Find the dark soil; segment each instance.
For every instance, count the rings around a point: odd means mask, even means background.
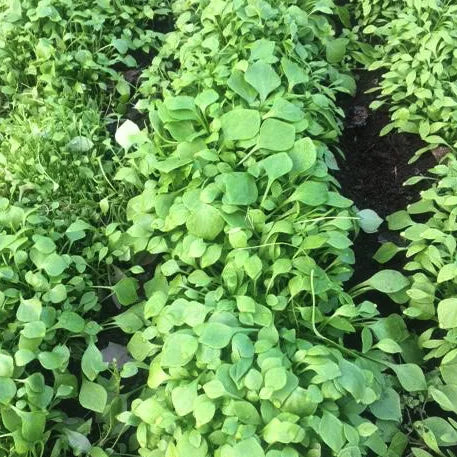
[[[342,186],[342,193],[353,200],[359,210],[368,208],[373,209],[383,218],[396,211],[406,208],[408,204],[418,200],[420,186],[402,186],[409,177],[425,174],[428,169],[436,165],[436,160],[432,154],[426,154],[419,160],[412,164],[407,164],[410,159],[423,144],[418,136],[409,134],[391,133],[383,137],[379,136],[380,130],[389,123],[389,114],[387,110],[370,111],[369,105],[376,98],[376,94],[365,94],[366,90],[377,86],[378,73],[360,72],[358,76],[358,92],[354,98],[344,102],[346,116],[345,127],[340,146],[346,157],[340,164],[341,169],[336,176]],[[346,286],[357,284],[369,278],[380,269],[380,265],[372,259],[381,242],[390,241],[401,243],[398,233],[388,231],[386,224],[382,224],[379,233],[373,234],[360,233],[354,244],[357,268],[354,276]],[[399,307],[391,302],[385,295],[369,294],[364,298],[376,301],[383,316],[394,312],[399,312]],[[385,268],[401,269],[404,261],[401,256],[397,256]]]
[[[379,133],[389,122],[389,114],[387,110],[381,110],[373,111],[369,110],[369,104],[376,98],[376,94],[365,94],[367,90],[377,85],[378,73],[359,73],[358,92],[348,105],[346,111],[346,127],[341,140],[341,147],[347,159],[341,163],[341,172],[338,177],[346,196],[354,200],[359,209],[372,208],[382,217],[404,208],[418,197],[418,188],[410,186],[404,187],[403,184],[409,177],[422,174],[437,163],[432,154],[424,155],[422,159],[412,164],[408,164],[409,160],[424,144],[417,135],[393,133],[380,137]]]

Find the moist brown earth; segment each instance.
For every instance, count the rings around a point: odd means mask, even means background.
[[[358,91],[354,98],[342,101],[346,114],[345,129],[339,145],[346,157],[338,163],[341,169],[336,176],[342,187],[342,195],[352,199],[359,210],[368,208],[373,209],[383,218],[396,211],[406,208],[408,204],[417,200],[419,196],[420,186],[403,186],[404,182],[410,177],[424,174],[437,163],[433,154],[429,153],[424,154],[421,159],[412,164],[407,163],[415,152],[423,146],[419,136],[393,132],[385,136],[379,136],[381,130],[390,122],[388,109],[370,110],[369,105],[376,97],[376,93],[366,94],[367,90],[378,86],[379,73],[361,72],[357,74]],[[391,241],[401,244],[398,232],[390,232],[384,222],[378,233],[370,234],[360,233],[354,242],[356,261],[355,275],[348,283],[347,287],[357,284],[367,279],[382,268],[372,257],[382,242]],[[376,301],[383,316],[400,311],[397,305],[393,304],[386,296],[370,293],[364,298]],[[401,269],[405,260],[399,255],[383,268]]]
[[[360,72],[358,76],[358,91],[355,97],[346,104],[346,117],[345,128],[340,145],[345,155],[346,159],[340,163],[341,171],[337,176],[343,188],[344,194],[353,200],[360,209],[370,208],[375,210],[382,218],[405,207],[418,198],[418,187],[406,186],[402,184],[411,176],[423,174],[436,164],[436,160],[432,154],[426,154],[419,160],[412,164],[408,164],[409,159],[424,145],[419,136],[393,132],[380,138],[379,133],[389,122],[389,114],[387,110],[382,108],[376,111],[371,111],[368,106],[376,97],[376,93],[366,95],[365,91],[378,85],[379,73]]]

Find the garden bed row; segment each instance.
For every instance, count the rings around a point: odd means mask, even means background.
[[[424,172],[436,158],[408,165],[400,149],[421,147],[411,134],[419,132],[428,150],[451,143],[452,94],[442,94],[439,114],[424,111],[419,99],[406,115],[403,98],[428,93],[410,89],[422,77],[414,63],[421,49],[410,49],[410,58],[395,59],[396,41],[382,42],[407,21],[423,21],[423,13],[448,28],[454,6],[444,11],[414,3],[414,12],[404,17],[397,2],[355,3],[355,8],[324,2],[191,0],[129,6],[100,1],[76,11],[64,0],[52,5],[14,2],[1,12],[0,39],[6,44],[0,69],[2,98],[0,201],[0,414],[0,455],[56,456],[64,455],[170,457],[292,457],[330,455],[342,457],[370,455],[427,457],[457,444],[456,422],[440,413],[456,409],[453,281],[457,275],[454,263],[454,160],[451,155],[431,170],[437,178],[432,189]],[[387,121],[387,111],[371,113],[362,94],[348,111],[344,135],[342,98],[356,95],[353,58],[373,67],[392,66],[379,82],[393,111],[391,129],[400,128],[411,136],[393,133],[380,140],[377,135]],[[393,203],[401,182],[417,172],[424,176],[408,180],[423,187],[418,204],[407,190]],[[430,59],[426,60],[433,88],[440,80],[439,63]],[[378,47],[360,44],[364,34],[377,33]],[[368,28],[349,31],[351,13]],[[367,259],[377,240],[383,243],[374,255],[379,267]],[[396,70],[406,88],[391,89]],[[390,227],[375,235],[382,221],[373,209],[387,219]],[[371,84],[371,74],[359,80],[359,93]],[[421,319],[422,335],[405,318]],[[8,59],[14,49],[23,56],[14,64]],[[439,46],[429,37],[416,46]],[[378,65],[379,49],[389,51]],[[428,121],[438,114],[449,122]],[[148,58],[153,60],[137,79]],[[403,241],[392,231],[403,230]],[[87,30],[100,33],[95,41]],[[410,262],[399,260],[405,251]]]
[[[364,26],[361,36],[376,43],[368,53],[366,62],[372,70],[382,68],[386,70],[378,84],[380,94],[371,106],[376,110],[385,104],[389,109],[391,122],[382,129],[384,134],[394,130],[406,136],[413,134],[423,143],[408,160],[411,165],[420,169],[420,174],[413,172],[403,184],[420,193],[412,200],[387,217],[388,227],[392,235],[373,256],[380,264],[395,263],[409,279],[410,285],[405,295],[395,300],[408,320],[407,325],[418,337],[418,343],[423,355],[422,365],[427,374],[427,390],[415,407],[417,415],[416,429],[422,441],[411,440],[412,452],[417,456],[450,455],[457,444],[457,423],[454,415],[457,404],[455,381],[457,355],[455,333],[456,328],[455,271],[455,160],[456,132],[454,126],[455,107],[457,102],[455,85],[451,82],[455,69],[454,51],[456,42],[452,32],[455,28],[457,8],[449,2],[393,2],[388,0],[376,5],[360,2],[355,10]],[[429,170],[424,174],[424,166],[427,162]]]

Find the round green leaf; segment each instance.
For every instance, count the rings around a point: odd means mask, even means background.
[[[40,252],[44,254],[49,254],[53,253],[56,249],[56,245],[52,239],[44,236],[38,235],[34,235],[33,237],[34,243],[35,241],[34,248],[35,248]]]
[[[138,301],[138,296],[137,291],[138,283],[136,279],[128,277],[126,277],[117,282],[113,288],[115,293],[116,297],[121,305],[126,306],[130,305]]]
[[[246,206],[255,203],[258,197],[258,192],[255,180],[251,175],[245,172],[235,172],[231,173],[227,173],[223,175],[223,179],[225,186],[225,192],[224,203],[231,205],[241,205]]]
[[[409,280],[403,275],[399,272],[394,270],[382,270],[371,277],[366,283],[374,289],[387,294],[399,292],[409,286]]]
[[[438,304],[438,310],[437,308],[439,326],[443,329],[451,329],[457,327],[457,298],[446,298],[448,299],[441,300]]]
[[[259,165],[264,168],[269,180],[273,181],[287,174],[291,171],[293,167],[293,163],[291,159],[288,154],[283,152],[281,153],[273,154],[260,162]]]
[[[400,395],[392,388],[388,388],[382,392],[380,399],[370,405],[370,409],[373,414],[379,419],[383,420],[387,420],[400,421],[402,416],[401,409]]]
[[[277,443],[299,443],[304,439],[305,433],[302,427],[297,424],[285,421],[283,422],[275,418],[273,418],[266,426],[263,430],[263,437],[266,442],[270,444]],[[322,436],[322,430],[321,433]]]
[[[46,335],[46,327],[43,321],[36,321],[32,322],[26,323],[22,331],[21,332],[22,335],[29,339],[42,338]]]
[[[7,404],[15,397],[16,393],[16,387],[15,383],[12,379],[3,377],[0,377],[0,404],[4,404],[5,405]]]
[[[191,413],[193,409],[194,402],[197,398],[197,382],[191,382],[193,383],[184,384],[173,389],[171,393],[171,397],[173,405],[178,416],[184,416]]]
[[[230,141],[247,140],[252,138],[258,134],[261,122],[260,113],[256,110],[238,108],[224,114],[220,119],[224,136],[225,139]]]
[[[309,138],[301,138],[294,143],[293,149],[288,153],[293,163],[293,172],[298,173],[304,172],[309,169],[315,164],[317,157],[317,151],[313,141]]]
[[[239,442],[233,449],[233,457],[265,457],[265,453],[262,447],[258,441],[253,437],[244,440]]]
[[[104,413],[103,412],[106,406],[107,400],[107,393],[104,387],[96,383],[84,380],[82,384],[79,396],[79,400],[81,405],[86,409],[100,413]]]
[[[427,383],[423,372],[421,368],[417,365],[410,363],[407,364],[391,365],[392,370],[395,372],[401,385],[407,392],[411,392],[422,391],[427,390]]]
[[[59,284],[52,288],[49,292],[49,297],[52,303],[56,304],[65,301],[67,297],[67,291],[65,285],[61,284]]]
[[[236,331],[237,330],[224,324],[215,322],[216,323],[208,323],[204,325],[201,335],[199,339],[200,343],[208,346],[214,349],[221,349],[227,346],[230,342],[233,336]]]
[[[211,241],[215,239],[223,229],[225,224],[223,219],[217,209],[209,205],[201,203],[195,211],[192,211],[190,216],[186,222],[186,226],[190,234],[197,236],[205,240]]]
[[[245,79],[250,85],[256,89],[260,96],[261,101],[264,102],[270,93],[280,86],[281,80],[270,64],[266,64],[262,60],[250,65],[245,73]]]
[[[88,138],[84,136],[77,136],[68,142],[67,147],[70,152],[77,153],[86,153],[91,150],[94,146],[94,143]]]
[[[26,365],[30,362],[36,358],[36,356],[34,352],[27,349],[21,349],[17,351],[16,351],[14,355],[14,357],[16,365],[21,367]]]
[[[34,442],[42,440],[46,422],[46,413],[40,411],[30,412],[20,411],[16,410],[21,419],[22,426],[21,427],[21,433],[23,438],[29,442]]]
[[[329,63],[337,63],[342,61],[346,53],[346,48],[348,43],[348,39],[344,38],[336,38],[338,39],[333,39],[328,42],[326,48],[326,57]]]
[[[276,97],[274,100],[273,105],[271,109],[265,116],[266,119],[272,117],[290,122],[297,122],[303,119],[305,113],[298,106],[280,97]]]
[[[298,187],[295,191],[290,198],[291,201],[300,201],[305,204],[311,206],[318,206],[325,203],[328,197],[328,188],[326,184],[321,182],[311,181],[307,181],[298,186]]]
[[[64,258],[56,253],[52,253],[45,259],[43,263],[43,267],[46,272],[49,276],[54,277],[61,275],[68,265]]]
[[[8,355],[4,354],[0,354],[0,377],[2,377],[9,378],[13,376],[14,368],[14,362],[12,357]]]
[[[86,376],[90,381],[94,381],[97,377],[99,373],[107,369],[108,364],[103,362],[103,358],[101,353],[95,345],[93,343],[89,344],[84,353],[81,360],[81,367],[83,371]]]
[[[45,369],[52,370],[62,369],[68,362],[70,355],[70,350],[65,346],[62,345],[54,347],[53,352],[42,352],[37,356],[41,364]]]
[[[194,336],[182,333],[173,333],[165,341],[162,351],[161,358],[161,367],[174,368],[184,366],[192,360],[198,348],[198,341]]]
[[[196,420],[197,428],[210,422],[214,416],[216,409],[214,403],[205,395],[199,395],[195,400],[193,406],[193,414]]]
[[[366,233],[375,233],[383,222],[383,219],[379,217],[379,215],[374,211],[370,209],[365,209],[358,212],[357,215],[360,219],[359,220],[359,224],[362,230]]]
[[[276,367],[272,368],[265,373],[265,387],[269,388],[276,391],[282,389],[286,385],[287,381],[287,373],[285,367]]]
[[[295,138],[295,127],[288,123],[275,119],[266,119],[263,123],[260,129],[260,133],[258,143],[259,148],[267,149],[273,151],[286,151],[290,149],[294,146]]]

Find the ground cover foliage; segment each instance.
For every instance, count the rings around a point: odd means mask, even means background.
[[[376,109],[386,102],[390,107],[392,121],[384,132],[394,129],[419,134],[426,145],[415,154],[414,160],[425,152],[432,150],[441,163],[430,170],[428,177],[413,177],[404,184],[430,183],[430,187],[421,192],[419,200],[387,218],[390,230],[401,231],[402,245],[387,243],[381,246],[375,256],[382,265],[398,254],[405,258],[404,272],[411,284],[399,302],[402,306],[404,315],[421,323],[422,333],[419,338],[419,343],[425,354],[424,359],[428,367],[428,389],[424,401],[422,419],[417,425],[423,445],[413,450],[416,456],[455,455],[452,449],[457,445],[456,420],[456,333],[457,323],[455,319],[455,189],[456,169],[455,158],[452,153],[455,147],[454,122],[456,95],[453,79],[455,53],[453,45],[456,13],[456,7],[451,2],[433,1],[407,1],[391,3],[370,22],[370,7],[363,2],[357,6],[364,38],[372,37],[372,47],[365,62],[370,69],[388,68],[380,84],[380,96],[372,106]]]
[[[358,231],[375,232],[382,221],[370,208],[357,208],[342,193],[332,173],[336,168],[343,113],[336,103],[338,94],[354,94],[351,55],[368,64],[378,52],[375,47],[356,42],[358,28],[350,32],[350,12],[381,29],[393,5],[361,2],[362,12],[328,1],[189,0],[169,2],[41,2],[0,2],[0,113],[0,254],[0,455],[57,456],[63,455],[173,457],[239,457],[400,456],[409,452],[425,457],[424,442],[434,453],[455,444],[455,421],[423,416],[423,404],[432,397],[446,412],[453,408],[453,298],[453,194],[454,164],[441,165],[434,170],[440,181],[409,214],[435,209],[424,236],[405,211],[388,219],[392,229],[409,227],[412,260],[407,270],[425,270],[415,275],[384,269],[352,289],[345,287],[354,270],[353,241]],[[446,339],[433,327],[417,339],[399,313],[382,318],[376,304],[363,298],[372,289],[407,307],[406,317],[436,320]],[[147,53],[150,62],[136,91],[128,74]],[[141,125],[126,119],[133,96],[145,120]],[[385,244],[377,255],[382,262],[404,248]],[[424,359],[443,358],[440,370],[423,371]],[[163,31],[163,20],[173,22],[173,30]]]
[[[372,104],[376,108],[387,102],[391,112],[392,122],[385,128],[384,134],[393,129],[420,135],[427,145],[419,151],[418,155],[439,145],[449,145],[455,147],[455,132],[452,126],[455,122],[456,87],[454,82],[455,62],[455,38],[454,34],[457,6],[448,1],[430,0],[412,1],[386,2],[379,15],[372,15],[370,7],[362,5],[361,15],[366,22],[371,17],[374,23],[362,28],[364,35],[372,38],[375,44],[378,39],[380,44],[371,49],[369,60],[369,70],[385,69],[379,88],[380,98]]]
[[[137,65],[133,53],[141,49],[146,52],[157,46],[162,34],[147,25],[167,13],[166,5],[157,1],[154,11],[144,2],[133,2],[129,5],[118,2],[0,2],[1,94],[0,153],[1,173],[1,265],[0,320],[2,329],[0,363],[1,428],[0,451],[2,455],[50,456],[91,454],[105,456],[103,449],[122,438],[122,426],[115,421],[115,415],[126,408],[127,398],[120,394],[120,367],[109,365],[110,353],[103,355],[95,344],[101,331],[109,331],[116,308],[109,310],[111,288],[119,274],[112,264],[129,258],[117,226],[123,221],[124,208],[114,202],[121,190],[112,179],[119,149],[106,128],[125,107],[130,97],[130,86],[123,75],[123,70]],[[107,372],[103,378],[96,379],[100,371]]]
[[[333,40],[329,5],[314,6],[313,15],[299,10],[293,2],[263,3],[261,10],[250,8],[249,2],[198,2],[197,13],[192,16],[193,4],[175,3],[183,29],[169,39],[180,51],[179,71],[172,71],[160,101],[146,103],[154,134],[138,133],[126,164],[118,173],[144,190],[127,204],[132,250],[161,256],[153,278],[144,286],[145,301],[132,294],[131,302],[140,301],[130,312],[141,316],[148,325],[132,337],[143,346],[136,357],[139,363],[149,360],[148,385],[121,420],[137,428],[136,437],[142,456],[183,455],[301,455],[306,452],[348,454],[399,452],[407,438],[396,428],[400,418],[400,398],[393,388],[403,383],[409,391],[420,390],[426,382],[417,364],[396,364],[391,352],[403,351],[389,337],[394,320],[379,320],[369,329],[377,312],[372,302],[354,303],[341,284],[350,277],[353,257],[349,235],[357,215],[350,211],[351,202],[338,194],[338,186],[327,171],[335,162],[326,144],[336,141],[340,130],[339,110],[334,107],[335,91],[349,92],[354,85],[343,64],[346,39]],[[387,288],[392,294],[407,286],[400,274],[389,279],[381,274],[365,287]],[[358,333],[366,326],[365,354],[343,347],[344,334]],[[166,69],[176,50],[164,47],[152,66]],[[378,223],[374,214],[368,211],[362,214],[367,226]],[[148,91],[157,69],[141,88]],[[406,334],[401,342],[408,349],[413,343]],[[235,27],[246,41],[240,49]]]

